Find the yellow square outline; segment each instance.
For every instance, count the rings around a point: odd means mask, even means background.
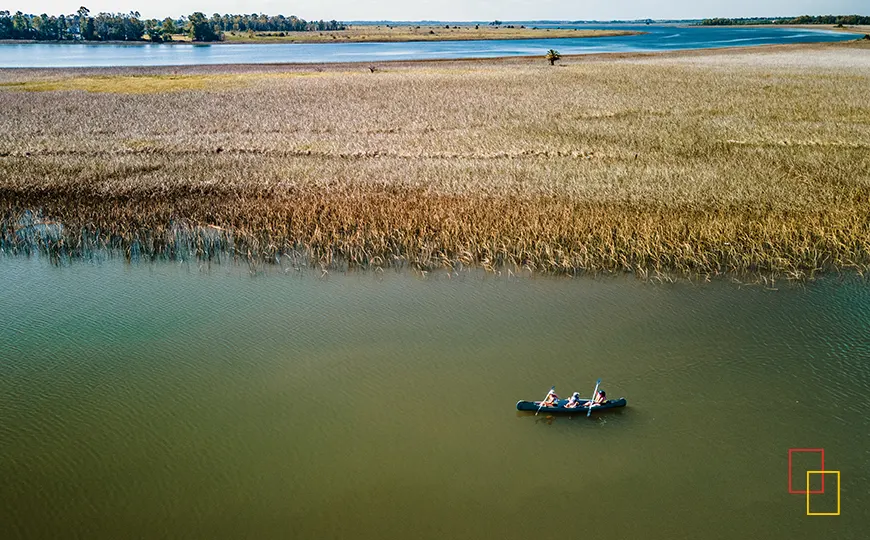
[[[807,470],[807,491],[806,495],[807,507],[807,516],[839,516],[841,508],[840,504],[841,500],[840,493],[840,471],[811,471]],[[810,497],[811,491],[809,487],[810,485],[810,478],[811,474],[835,474],[837,477],[837,484],[838,488],[837,493],[837,509],[836,513],[828,512],[824,512],[814,513],[810,511]]]

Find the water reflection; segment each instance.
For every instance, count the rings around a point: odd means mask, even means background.
[[[122,232],[104,229],[92,224],[73,227],[52,219],[37,211],[25,210],[19,212],[7,211],[0,219],[0,250],[7,253],[31,255],[37,252],[48,256],[55,261],[67,261],[74,258],[91,259],[103,259],[119,255],[133,262],[158,259],[177,260],[198,260],[218,262],[225,258],[244,259],[254,264],[269,259],[279,264],[282,256],[288,256],[292,263],[303,264],[300,258],[305,254],[291,250],[276,253],[272,250],[263,251],[256,248],[256,243],[247,238],[241,238],[229,230],[213,226],[195,226],[184,220],[173,220],[160,231],[145,227],[130,228]]]

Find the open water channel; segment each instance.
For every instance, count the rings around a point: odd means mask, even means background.
[[[390,60],[407,60],[485,58],[515,56],[541,56],[551,47],[563,54],[584,54],[618,52],[647,52],[776,44],[854,40],[858,35],[821,29],[713,27],[662,25],[556,25],[561,28],[631,30],[646,32],[646,34],[597,38],[411,42],[394,43],[282,44],[129,44],[57,44],[35,43],[0,45],[0,68],[17,67],[92,67],[270,63],[376,62]]]
[[[252,275],[247,266],[168,262],[130,264],[111,257],[52,264],[46,257],[0,256],[0,538],[503,538],[675,538],[866,539],[870,530],[870,285],[857,278],[827,277],[803,287],[743,285],[733,282],[656,284],[620,277],[561,278],[434,272],[424,277],[405,271],[320,274],[275,266]],[[553,383],[563,396],[575,390],[589,396],[598,376],[610,397],[626,396],[628,408],[591,417],[551,418],[515,412],[517,399],[540,399]],[[812,512],[835,511],[837,492],[842,500],[840,516],[806,516],[806,495],[788,493],[788,449],[824,448],[824,469],[841,472],[826,478],[824,493],[811,496]],[[805,488],[805,471],[820,466],[818,454],[794,454],[793,491]]]

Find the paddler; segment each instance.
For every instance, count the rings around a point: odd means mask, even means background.
[[[606,401],[606,394],[603,389],[599,389],[596,394],[591,401],[584,402],[584,407],[590,407],[603,405]]]
[[[551,391],[545,399],[543,403],[543,407],[554,407],[558,406],[559,396],[554,392],[556,391]]]
[[[574,392],[565,405],[566,408],[574,408],[580,405],[580,396],[579,392]]]

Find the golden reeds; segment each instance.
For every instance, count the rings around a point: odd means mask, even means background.
[[[567,61],[567,67],[551,68],[542,62],[470,62],[387,65],[375,71],[327,68],[315,77],[286,77],[313,69],[289,66],[283,75],[273,66],[247,75],[211,68],[208,88],[144,94],[124,90],[137,82],[127,69],[111,94],[76,91],[20,92],[13,84],[0,91],[0,201],[4,250],[26,249],[35,244],[58,253],[99,246],[150,256],[184,252],[207,258],[225,253],[272,262],[287,252],[322,266],[341,264],[369,267],[406,263],[424,269],[462,265],[552,272],[629,271],[642,275],[754,272],[806,279],[816,272],[870,267],[870,75],[859,44],[794,52],[745,52],[738,56],[640,58],[606,61]],[[0,73],[3,82],[77,88],[68,80],[111,76],[113,71],[73,71]],[[46,240],[33,236],[46,220],[64,225]],[[141,77],[166,77],[153,67]]]

